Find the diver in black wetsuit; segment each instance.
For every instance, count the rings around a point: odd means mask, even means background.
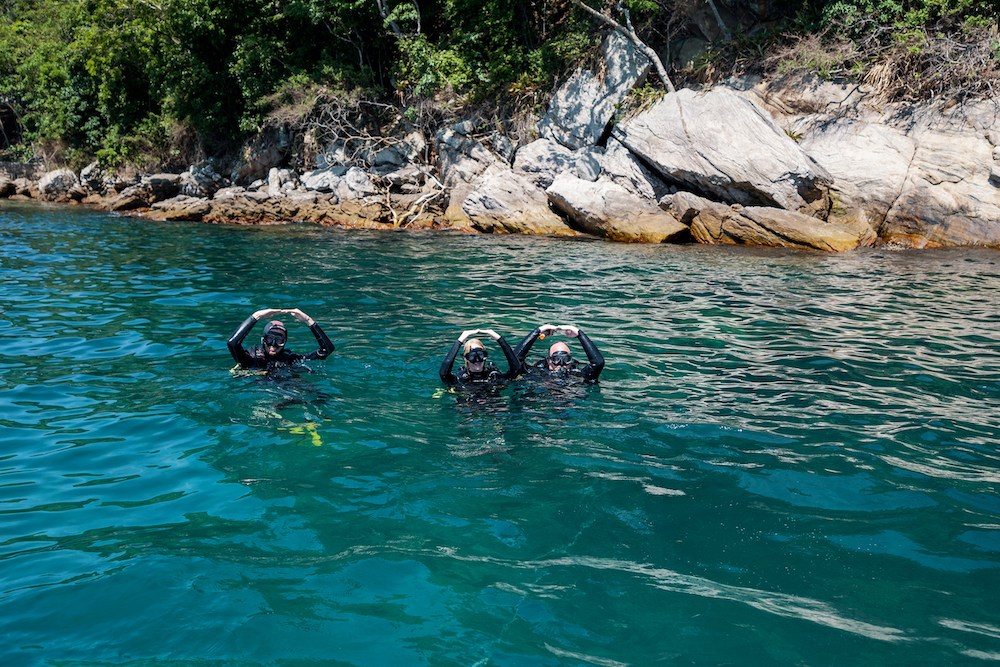
[[[442,363],[439,373],[442,381],[464,387],[485,386],[495,385],[516,377],[520,371],[520,365],[508,343],[492,329],[465,330],[455,342]],[[508,371],[503,373],[491,362],[486,364],[487,352],[479,339],[469,337],[476,334],[485,334],[497,342],[506,357],[509,367]],[[456,374],[452,374],[452,368],[460,347],[462,347],[466,365]]]
[[[334,345],[316,322],[310,317],[298,309],[264,309],[255,312],[236,329],[227,342],[230,352],[241,368],[269,370],[284,366],[290,366],[305,360],[324,359],[334,351]],[[284,349],[287,339],[287,331],[283,323],[276,320],[269,322],[264,328],[260,346],[255,346],[249,350],[242,348],[242,341],[260,319],[271,317],[278,314],[289,314],[299,321],[307,325],[319,344],[319,349],[306,355],[296,354]]]
[[[576,327],[571,325],[563,325],[555,326],[547,324],[534,328],[517,346],[513,352],[524,370],[535,370],[552,374],[579,372],[586,382],[596,382],[605,364],[603,356],[587,335]],[[530,365],[525,365],[525,359],[537,339],[561,333],[569,337],[578,339],[586,354],[589,362],[586,366],[579,368],[578,362],[573,359],[567,344],[562,342],[555,343],[550,346],[547,357]]]

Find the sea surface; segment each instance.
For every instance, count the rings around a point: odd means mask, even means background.
[[[985,250],[815,252],[424,232],[348,231],[305,225],[247,227],[155,222],[71,207],[0,201],[0,665],[21,666],[586,666],[893,666],[1000,665],[1000,253]],[[452,393],[437,377],[441,358],[464,328],[493,328],[513,343],[540,323],[579,325],[608,360],[597,385],[527,377],[485,393]],[[234,373],[226,338],[255,309],[299,307],[319,322],[337,346],[334,355],[291,372],[265,375]],[[291,351],[310,352],[317,344],[305,326],[287,317]],[[490,358],[504,369],[501,352],[490,342]]]

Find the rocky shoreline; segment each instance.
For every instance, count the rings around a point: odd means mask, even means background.
[[[546,115],[537,122],[538,139],[521,146],[468,120],[440,130],[431,138],[413,130],[359,157],[346,155],[343,142],[317,148],[313,169],[300,174],[286,167],[292,139],[279,127],[259,135],[225,177],[211,159],[180,174],[153,174],[128,183],[105,175],[94,163],[78,174],[66,169],[37,174],[27,165],[0,165],[0,196],[82,204],[153,219],[242,224],[279,224],[298,221],[354,228],[460,229],[471,232],[558,235],[591,234],[611,241],[720,243],[842,251],[877,245],[904,248],[976,246],[1000,249],[1000,108],[996,100],[967,103],[945,100],[922,105],[882,104],[865,86],[829,83],[807,73],[789,74],[772,81],[732,80],[708,90],[680,89],[646,108],[623,112],[629,94],[649,74],[649,62],[614,33],[604,43],[606,72],[579,71],[557,92]]]

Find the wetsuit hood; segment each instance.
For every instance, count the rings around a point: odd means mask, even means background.
[[[280,335],[283,339],[287,340],[287,330],[282,322],[276,320],[270,322],[264,327],[262,337],[267,337],[270,333],[276,336]]]

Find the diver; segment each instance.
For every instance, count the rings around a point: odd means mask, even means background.
[[[293,365],[302,361],[327,358],[335,349],[333,344],[318,324],[310,317],[298,309],[263,309],[255,312],[240,325],[227,341],[228,349],[241,368],[267,370]],[[319,344],[319,349],[304,355],[294,353],[285,349],[287,338],[287,329],[281,321],[275,320],[271,321],[264,327],[260,345],[247,350],[242,347],[242,341],[259,320],[272,317],[279,314],[289,314],[299,321],[307,325]]]
[[[545,324],[536,328],[522,339],[514,351],[519,363],[524,370],[549,374],[558,374],[579,373],[586,382],[596,382],[605,364],[604,358],[596,346],[583,331],[573,325],[562,325],[556,326]],[[559,334],[559,332],[570,338],[577,338],[588,358],[588,364],[580,369],[578,362],[572,358],[569,346],[563,342],[556,342],[550,346],[546,357],[530,365],[525,365],[525,359],[537,339]]]
[[[520,371],[520,365],[509,344],[504,338],[491,329],[465,330],[455,342],[442,363],[439,373],[443,382],[464,387],[487,386],[496,385],[517,376]],[[488,336],[498,343],[508,362],[508,372],[502,372],[491,362],[487,363],[488,352],[479,339],[469,337],[479,334]],[[456,375],[451,371],[460,346],[466,364]]]

